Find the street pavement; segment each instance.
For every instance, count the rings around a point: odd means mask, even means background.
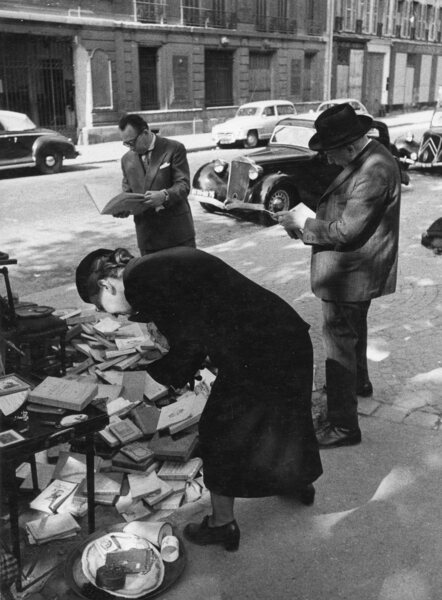
[[[369,315],[369,371],[375,389],[373,397],[359,401],[363,439],[361,446],[322,451],[324,474],[316,483],[317,497],[314,506],[306,508],[287,498],[241,499],[237,501],[237,519],[243,535],[238,553],[229,553],[217,547],[201,548],[185,543],[189,565],[178,583],[165,594],[168,600],[286,600],[341,600],[438,600],[442,584],[442,572],[439,558],[442,547],[442,508],[439,478],[442,474],[442,393],[442,259],[420,245],[420,235],[440,213],[439,195],[442,185],[436,177],[431,183],[434,194],[415,203],[407,202],[407,188],[403,192],[398,289],[395,294],[374,300]],[[207,249],[246,275],[286,299],[311,326],[316,366],[315,383],[319,391],[324,382],[324,356],[321,340],[321,303],[309,292],[309,250],[298,241],[291,240],[278,225]],[[81,306],[74,285],[69,285],[32,295],[26,299],[58,307]],[[178,510],[171,518],[179,529],[191,518],[198,520],[210,510],[208,498]],[[324,399],[318,390],[314,391],[316,417],[320,413]],[[411,186],[415,179],[429,176],[413,172]],[[264,315],[263,318],[277,319],[279,315]]]

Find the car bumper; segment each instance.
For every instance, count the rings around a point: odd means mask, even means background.
[[[236,135],[233,133],[226,133],[228,132],[224,133],[212,134],[213,141],[218,144],[232,144],[239,140],[238,139]]]
[[[411,159],[403,157],[399,159],[401,163],[404,163],[414,167],[421,168],[427,168],[442,167],[442,162],[440,161],[427,162],[415,161]]]
[[[210,192],[206,192],[203,190],[192,188],[189,195],[189,199],[214,206],[221,211],[228,212],[234,210],[241,210],[259,212],[268,212],[262,204],[253,203],[235,200],[236,201],[231,201],[228,199],[224,201],[217,200]]]

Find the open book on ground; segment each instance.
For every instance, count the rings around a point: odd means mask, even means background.
[[[113,215],[122,212],[128,211],[132,214],[138,214],[146,209],[144,204],[146,200],[143,194],[124,192],[115,195],[115,186],[104,183],[96,183],[92,184],[85,184],[85,188],[100,213],[107,215]]]

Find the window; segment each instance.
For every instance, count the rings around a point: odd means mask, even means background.
[[[355,8],[355,4],[354,0],[344,0],[344,4],[343,11],[344,9],[343,18],[344,16],[343,26],[344,30],[350,31],[354,31],[355,27],[356,13]]]
[[[294,107],[290,105],[278,105],[277,107],[277,111],[278,115],[284,115],[295,114]]]
[[[287,19],[288,15],[287,6],[287,0],[278,0],[277,9],[277,14],[278,18],[283,19]]]
[[[233,67],[233,53],[225,51],[213,50],[207,50],[205,53],[205,98],[207,107],[216,106],[229,106],[233,105],[232,81]]]
[[[273,106],[268,106],[270,107],[265,107],[263,110],[263,115],[266,116],[274,116],[275,114],[275,107]]]
[[[141,110],[151,110],[159,108],[157,85],[157,48],[144,47],[140,46],[138,50],[139,58],[140,90],[140,106]]]

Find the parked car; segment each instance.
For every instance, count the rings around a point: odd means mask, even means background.
[[[289,210],[301,201],[314,210],[318,200],[327,187],[341,170],[338,166],[329,164],[325,154],[309,150],[308,143],[315,131],[314,126],[316,115],[306,114],[301,117],[295,116],[281,120],[274,130],[267,148],[263,148],[235,158],[229,163],[221,159],[216,159],[200,167],[194,175],[190,198],[199,202],[203,209],[209,212],[248,214],[252,211],[260,213],[261,221],[267,225],[273,222],[270,214],[283,210]],[[375,121],[369,135],[379,138],[381,143],[385,143],[385,132],[386,124]],[[379,126],[383,134],[378,131]]]
[[[239,107],[234,118],[228,120],[222,123],[215,125],[212,129],[212,138],[217,145],[241,143],[246,147],[252,148],[257,146],[260,141],[269,141],[275,125],[283,118],[297,113],[293,103],[283,100],[271,100],[264,101],[250,102]]]
[[[438,106],[434,110],[430,124],[430,128],[424,132],[420,141],[417,140],[412,132],[409,132],[395,140],[395,144],[398,149],[402,164],[407,168],[410,166],[421,168],[442,167],[442,106]]]
[[[40,173],[44,174],[57,173],[61,170],[64,158],[76,158],[79,154],[71,140],[55,131],[37,127],[28,116],[22,113],[0,110],[0,170],[23,167],[36,166]]]
[[[327,109],[338,104],[349,103],[355,110],[359,114],[368,114],[368,110],[366,108],[359,100],[352,98],[336,98],[338,99],[333,99],[322,102],[318,107],[316,112],[318,113],[322,112]]]

